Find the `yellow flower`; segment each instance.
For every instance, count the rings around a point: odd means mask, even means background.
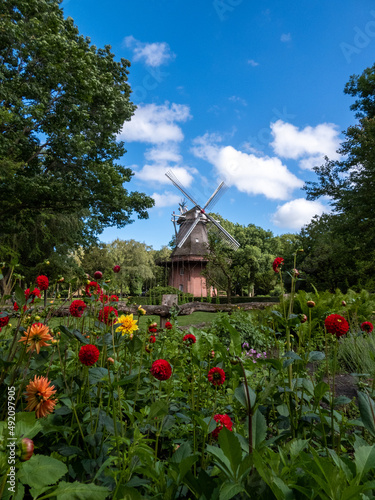
[[[138,308],[138,314],[140,315],[144,315],[146,314],[146,310],[145,309],[141,307],[141,304]]]
[[[115,324],[116,325],[120,325],[115,329],[121,331],[122,335],[126,335],[125,334],[129,335],[130,339],[132,339],[134,331],[138,330],[137,322],[138,321],[133,319],[133,314],[129,314],[131,315],[124,315],[120,316]]]

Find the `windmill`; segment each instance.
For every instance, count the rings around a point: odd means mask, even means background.
[[[186,203],[180,205],[180,215],[172,214],[172,220],[175,226],[176,238],[176,246],[171,257],[171,265],[172,271],[170,275],[169,284],[187,293],[191,293],[195,296],[207,296],[208,292],[205,279],[201,274],[207,263],[208,243],[207,224],[211,224],[217,230],[218,234],[229,246],[235,250],[239,247],[239,243],[210,215],[206,213],[206,210],[211,209],[226,190],[225,182],[221,182],[203,207],[198,204],[186,190],[171,170],[164,174],[182,194],[193,203],[193,209],[185,211]],[[176,222],[180,227],[177,233]]]

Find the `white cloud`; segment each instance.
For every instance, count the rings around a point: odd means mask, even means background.
[[[258,66],[259,64],[259,63],[252,59],[250,59],[246,62],[250,65],[254,67]]]
[[[143,61],[147,66],[156,67],[168,63],[176,57],[166,42],[145,43],[138,40],[131,36],[127,36],[124,40],[124,45],[132,50],[134,55],[133,58],[134,61]]]
[[[155,201],[155,207],[158,208],[166,207],[176,205],[181,201],[181,196],[179,196],[169,191],[165,191],[165,192],[161,194],[157,193],[153,193],[151,196]]]
[[[173,143],[172,144],[162,145],[161,146],[152,148],[146,151],[144,157],[145,155],[146,160],[151,161],[157,163],[167,163],[169,162],[178,163],[182,161],[182,157],[179,153],[178,146]]]
[[[156,182],[162,184],[171,184],[170,180],[166,177],[165,173],[169,170],[173,170],[172,171],[181,183],[182,185],[187,187],[191,185],[195,171],[194,169],[190,169],[186,167],[178,166],[172,167],[166,164],[146,164],[140,171],[135,173],[135,177],[145,182]]]
[[[236,102],[244,106],[247,106],[247,101],[237,96],[232,96],[228,98],[230,99],[229,100],[233,102]]]
[[[331,159],[338,159],[340,155],[336,152],[340,145],[339,132],[336,125],[331,123],[324,123],[320,124],[315,127],[307,126],[303,129],[298,129],[295,125],[279,120],[271,124],[271,132],[274,139],[271,144],[276,154],[282,157],[291,159],[300,160],[300,167],[304,169],[310,169],[315,165],[321,165],[324,161],[324,156],[327,156]]]
[[[177,142],[182,141],[184,137],[181,129],[175,122],[184,122],[191,118],[189,106],[166,102],[164,105],[149,104],[145,105],[139,105],[134,114],[130,122],[125,122],[117,139],[131,142],[135,141],[155,144],[166,143],[170,141]]]
[[[278,207],[276,212],[273,214],[272,219],[273,223],[278,226],[284,228],[288,228],[292,230],[300,230],[305,225],[309,223],[315,215],[320,215],[324,212],[328,212],[329,208],[326,207],[318,201],[310,201],[303,198],[299,198],[288,202]]]
[[[289,33],[285,33],[281,35],[280,40],[285,43],[286,42],[292,41],[291,40],[291,34]]]
[[[270,199],[288,199],[291,195],[291,193],[294,189],[303,187],[303,181],[299,179],[282,164],[281,160],[275,157],[259,156],[252,153],[248,154],[237,150],[231,146],[221,146],[217,145],[217,138],[207,135],[197,138],[194,142],[193,152],[196,156],[204,159],[211,163],[215,167],[218,174],[229,186],[235,186],[239,191],[255,195],[263,195]]]

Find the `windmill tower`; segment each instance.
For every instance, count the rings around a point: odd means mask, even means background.
[[[171,256],[171,272],[169,278],[169,285],[174,287],[184,292],[193,294],[195,296],[202,296],[206,297],[210,292],[207,288],[206,279],[201,275],[207,263],[208,245],[208,240],[207,225],[211,223],[218,230],[219,234],[232,248],[237,249],[239,244],[215,219],[206,213],[206,209],[210,209],[223,194],[225,186],[222,182],[207,201],[203,208],[186,192],[186,190],[171,171],[167,171],[166,175],[176,188],[180,190],[184,196],[190,200],[193,204],[193,208],[187,211],[184,203],[180,203],[180,215],[172,214],[172,222],[174,223],[176,236],[176,246]],[[179,227],[177,232],[176,223]]]

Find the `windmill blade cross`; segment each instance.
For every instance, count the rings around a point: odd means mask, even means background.
[[[208,200],[203,208],[205,210],[211,209],[217,202],[222,196],[228,188],[223,181],[222,181],[218,187]]]
[[[200,219],[201,218],[197,217],[190,227],[189,229],[182,239],[177,245],[178,248],[181,248],[190,235],[191,234],[198,223],[199,221],[200,223]]]
[[[224,228],[211,216],[207,214],[206,215],[206,216],[219,230],[223,235],[232,248],[236,250],[238,249],[240,245]]]
[[[177,178],[173,173],[171,170],[170,170],[165,173],[165,174],[174,185],[196,206],[200,209],[202,208],[198,205],[198,204],[186,191]]]

